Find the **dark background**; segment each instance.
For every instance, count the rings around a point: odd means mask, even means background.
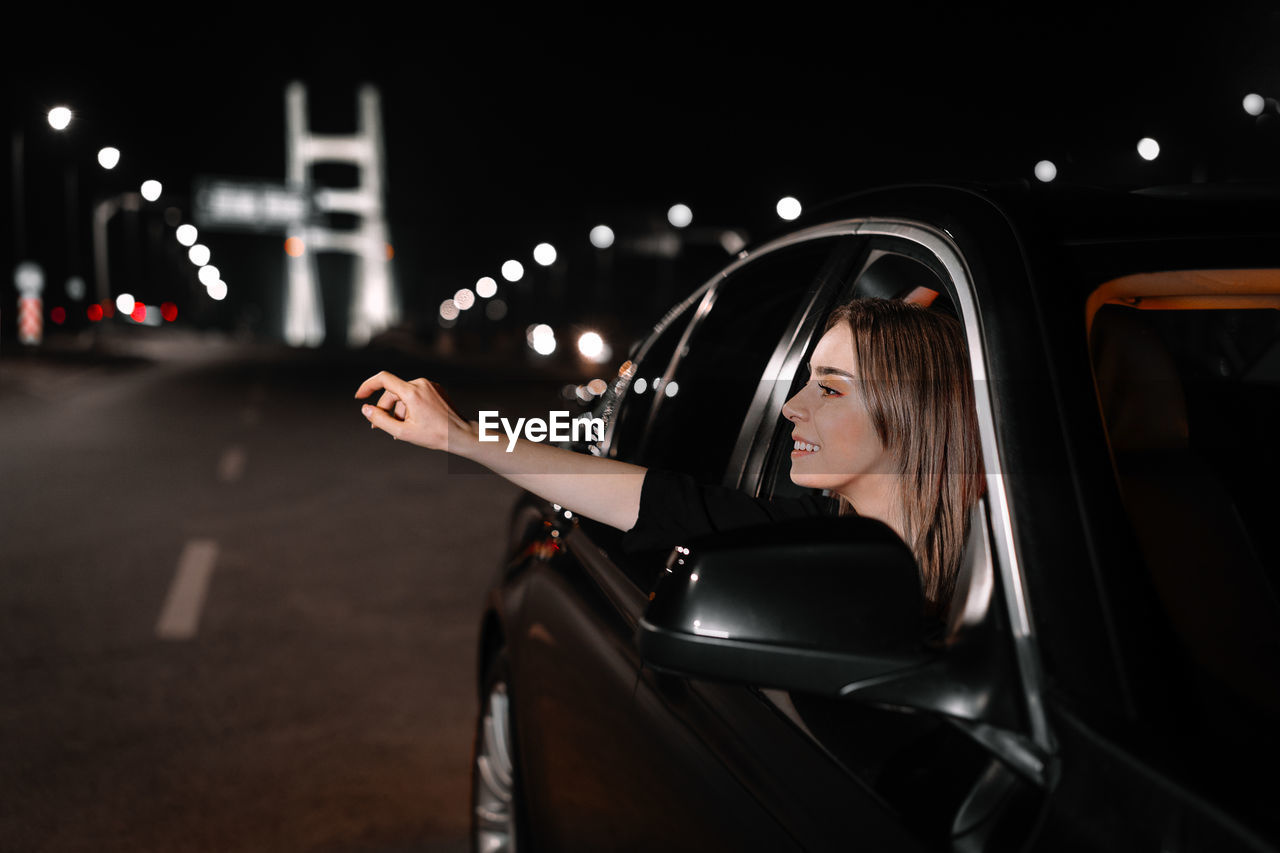
[[[675,261],[626,255],[624,240],[668,231],[664,211],[677,200],[692,206],[695,225],[738,229],[758,240],[780,225],[773,204],[787,194],[810,206],[863,188],[902,181],[956,178],[1031,180],[1038,159],[1054,160],[1060,181],[1130,188],[1198,180],[1273,180],[1280,132],[1240,108],[1245,93],[1280,93],[1275,44],[1280,15],[1259,5],[1134,9],[977,10],[938,4],[791,6],[750,14],[741,7],[650,6],[583,14],[482,9],[466,12],[364,3],[344,8],[245,6],[37,12],[45,23],[9,24],[5,64],[10,124],[26,129],[26,256],[41,260],[51,283],[46,307],[68,273],[92,271],[88,211],[92,201],[156,176],[166,187],[162,205],[185,206],[195,176],[284,180],[283,90],[291,79],[308,84],[313,131],[338,133],[354,129],[356,87],[368,81],[381,90],[387,152],[389,223],[408,330],[425,339],[439,333],[434,311],[441,301],[514,256],[531,271],[504,329],[513,333],[537,319],[552,272],[535,269],[529,252],[544,239],[560,251],[556,273],[568,300],[553,312],[563,321],[620,327],[629,336],[728,259],[719,247],[686,245]],[[231,295],[216,307],[192,297],[185,321],[270,336],[278,329],[284,264],[279,237],[205,233]],[[586,231],[605,221],[619,234],[605,283]],[[330,256],[322,267],[329,310],[345,306],[344,259]],[[62,135],[50,132],[43,115],[59,102],[74,107],[75,123]],[[68,220],[64,171],[76,163],[78,219]],[[104,173],[93,158],[104,143],[123,151],[121,166]],[[1159,160],[1140,160],[1134,146],[1142,135],[1161,141]],[[6,220],[0,244],[6,271],[17,261],[12,228]],[[485,335],[490,327],[473,311],[454,330]],[[341,186],[355,171],[330,166],[317,181]]]

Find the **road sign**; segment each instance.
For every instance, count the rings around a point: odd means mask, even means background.
[[[196,225],[201,228],[263,232],[283,232],[290,227],[307,221],[312,212],[312,200],[308,192],[281,184],[209,178],[196,178],[193,211]]]

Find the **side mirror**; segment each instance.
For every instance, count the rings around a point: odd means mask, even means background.
[[[917,566],[907,546],[885,524],[868,518],[806,519],[713,535],[674,550],[637,631],[637,642],[646,663],[657,669],[680,674],[832,696],[844,695],[870,682],[930,664],[938,655],[926,646],[942,624],[925,616]]]

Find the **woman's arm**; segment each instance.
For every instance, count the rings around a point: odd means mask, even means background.
[[[379,390],[384,391],[376,405],[365,405],[362,410],[372,425],[396,438],[431,449],[442,450],[478,462],[518,486],[569,509],[624,531],[636,525],[646,468],[521,439],[507,452],[508,441],[480,442],[477,426],[462,419],[443,397],[434,383],[422,378],[408,382],[384,371],[366,380],[355,393],[356,398],[364,398]]]

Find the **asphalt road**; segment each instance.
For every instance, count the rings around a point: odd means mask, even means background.
[[[485,588],[501,562],[507,514],[518,492],[494,476],[370,431],[352,397],[359,381],[383,365],[383,356],[350,358],[188,337],[152,337],[101,356],[4,353],[0,361],[0,851],[460,851],[466,849],[477,617]],[[461,406],[542,399],[556,386],[437,369]],[[434,369],[403,353],[386,355],[387,367],[414,374]]]

